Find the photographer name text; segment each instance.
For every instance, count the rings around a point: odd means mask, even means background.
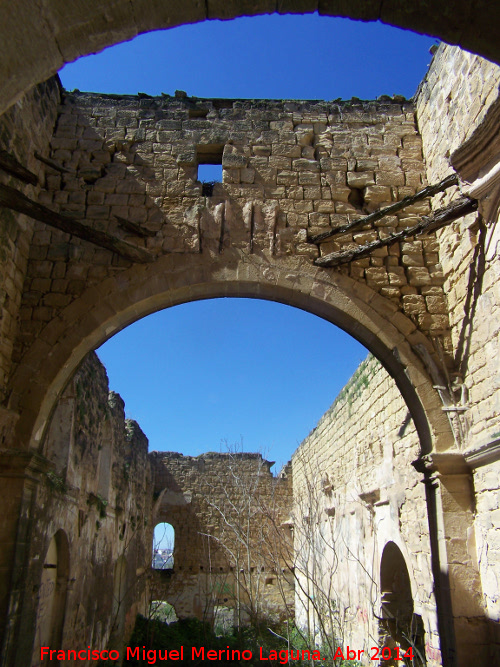
[[[408,658],[413,660],[413,652],[411,648],[405,651],[399,647],[372,647],[368,649],[353,649],[348,644],[345,648],[337,647],[334,656],[322,656],[320,650],[273,650],[267,651],[260,647],[258,657],[251,650],[239,650],[228,647],[218,650],[202,647],[190,647],[185,651],[183,645],[177,649],[156,650],[143,647],[127,647],[124,656],[126,660],[132,659],[141,660],[145,663],[153,665],[158,661],[183,661],[185,653],[191,660],[226,661],[232,661],[239,662],[257,659],[263,662],[273,662],[284,665],[292,661],[306,660],[321,661],[340,659],[345,660],[359,660],[368,658],[373,661],[402,661]],[[40,658],[41,662],[72,660],[85,661],[118,661],[121,657],[120,652],[116,650],[100,650],[91,648],[79,649],[56,650],[49,647],[40,647]]]

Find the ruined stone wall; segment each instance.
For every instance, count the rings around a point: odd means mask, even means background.
[[[0,451],[12,446],[11,437],[18,415],[7,407],[8,385],[14,363],[13,356],[16,338],[19,334],[20,306],[34,226],[33,221],[6,208],[0,206]],[[25,95],[5,114],[0,118],[0,151],[5,151],[16,158],[38,177],[43,184],[45,168],[34,156],[35,149],[47,156],[50,137],[53,132],[59,98],[59,87],[54,79],[38,86]],[[19,470],[26,461],[18,462],[9,451],[3,460],[0,453],[0,471],[6,471],[8,479],[2,481],[4,497],[2,514],[0,518],[0,540],[3,556],[0,566],[0,619],[7,619],[11,584],[16,578],[13,571],[19,520],[25,500],[22,480],[19,475]],[[22,182],[0,169],[0,183],[17,188],[30,195],[35,188]],[[3,641],[4,627],[0,620],[0,647]]]
[[[121,649],[124,639],[131,633],[137,612],[146,613],[147,576],[150,565],[152,532],[151,515],[151,478],[147,453],[148,441],[136,423],[125,419],[123,401],[116,393],[109,393],[106,372],[94,353],[87,357],[58,403],[45,443],[45,455],[50,463],[43,476],[30,517],[31,533],[27,556],[31,566],[25,570],[25,591],[22,614],[22,626],[16,664],[40,665],[40,644],[72,648],[91,646],[99,649],[109,647]],[[65,561],[66,572],[57,572],[66,593],[52,603],[52,587],[43,579],[47,566],[47,550],[54,535],[59,540],[58,567]],[[54,616],[53,608],[58,606],[62,625],[59,640],[49,628]],[[30,661],[33,636],[34,651]]]
[[[154,257],[170,253],[218,255],[232,248],[273,259],[293,255],[313,260],[318,256],[317,247],[307,242],[308,236],[340,225],[415,192],[425,180],[420,140],[415,125],[412,103],[392,100],[377,102],[309,102],[249,100],[206,100],[182,97],[145,98],[77,93],[65,93],[52,143],[52,157],[69,172],[51,176],[47,190],[40,193],[39,201],[82,219],[91,226],[148,249]],[[86,289],[123,270],[129,263],[89,244],[49,228],[43,237],[34,240],[28,278],[25,285],[23,336],[18,345],[22,351],[59,312]],[[337,270],[365,284],[393,302],[388,306],[406,314],[421,331],[438,335],[446,331],[447,321],[441,287],[442,279],[435,241],[429,236],[415,248],[411,244],[391,245]],[[428,211],[428,202],[422,202],[378,222],[374,228],[339,235],[335,240],[321,245],[321,254],[363,244],[418,221],[416,216]],[[223,183],[216,184],[210,197],[197,179],[198,164],[219,162],[223,168]],[[153,235],[143,239],[121,228],[118,217],[137,224]],[[414,324],[396,321],[408,335]],[[55,336],[59,323],[53,322]]]
[[[2,342],[0,349],[0,401],[4,402],[7,382],[11,371],[12,353],[18,329],[19,310],[31,243],[35,226],[32,220],[1,206],[0,214],[0,335]],[[47,157],[49,142],[54,130],[60,93],[58,81],[54,78],[34,88],[0,118],[0,151],[5,151],[14,157],[37,177],[40,184],[44,185],[46,168],[35,156],[35,150]],[[0,182],[17,188],[30,195],[35,191],[34,186],[22,182],[1,169],[0,174]],[[0,428],[3,421],[0,415]]]
[[[410,577],[415,613],[421,616],[424,623],[428,665],[440,665],[439,639],[431,570],[431,561],[425,490],[420,476],[411,464],[419,456],[419,442],[410,414],[394,382],[376,359],[370,356],[361,365],[317,426],[301,444],[292,459],[294,486],[294,516],[296,543],[300,542],[300,531],[306,514],[316,515],[317,531],[322,533],[329,546],[323,548],[325,555],[324,567],[333,583],[332,598],[337,601],[341,622],[339,626],[340,640],[362,650],[379,644],[379,624],[376,617],[381,615],[381,597],[380,566],[383,549],[388,542],[394,542],[403,554]],[[299,594],[295,604],[298,621],[305,625],[307,603]],[[370,652],[364,652],[365,663],[369,664]]]
[[[57,354],[61,340],[74,350],[128,322],[137,303],[150,299],[149,310],[166,305],[148,285],[164,290],[185,285],[165,259],[186,257],[186,274],[200,255],[219,267],[218,281],[251,279],[264,265],[247,266],[243,278],[233,269],[243,255],[262,257],[267,262],[255,284],[276,280],[273,271],[280,264],[294,290],[311,281],[301,304],[328,300],[329,292],[341,291],[352,308],[358,297],[378,310],[381,328],[394,325],[416,349],[424,342],[435,366],[421,353],[433,378],[453,367],[451,398],[462,416],[454,419],[456,447],[450,459],[463,461],[458,473],[433,478],[442,491],[446,564],[456,585],[452,592],[453,613],[466,621],[456,633],[473,658],[478,655],[469,630],[485,611],[492,625],[499,619],[498,575],[500,564],[498,542],[499,336],[498,223],[471,216],[429,236],[406,241],[335,270],[321,272],[323,282],[312,282],[312,264],[318,252],[306,236],[337,226],[412,193],[425,181],[436,182],[453,170],[448,158],[478,131],[498,99],[499,68],[453,48],[441,47],[416,101],[334,102],[211,100],[66,94],[51,143],[51,154],[68,172],[42,171],[34,158],[35,147],[46,156],[58,92],[54,81],[33,91],[2,119],[1,145],[39,175],[40,186],[22,186],[2,173],[1,179],[42,202],[150,251],[158,264],[130,268],[129,261],[3,209],[2,303],[0,373],[5,383],[12,372],[12,359],[20,362],[19,393],[7,391],[13,411],[22,408],[24,420],[30,425],[43,391],[55,396],[51,371],[67,367],[67,356]],[[439,661],[423,491],[409,463],[419,455],[416,436],[398,392],[368,363],[302,447],[327,475],[322,499],[333,533],[341,535],[342,557],[336,581],[349,591],[347,625],[360,645],[378,633],[372,610],[380,603],[377,579],[384,540],[397,544],[407,561],[417,613],[424,617],[429,660]],[[46,536],[35,535],[30,553],[38,564],[28,575],[35,589],[40,583],[41,554],[50,551],[49,533],[69,535],[83,552],[69,564],[84,561],[95,535],[105,536],[113,518],[118,535],[138,530],[133,505],[141,490],[126,494],[128,470],[136,468],[140,485],[146,474],[123,440],[105,431],[113,422],[96,416],[123,412],[98,400],[86,417],[75,408],[81,398],[73,383],[59,402],[45,448],[50,464],[34,453],[2,452],[2,472],[5,476],[5,508],[0,525],[6,566],[2,566],[2,582],[17,582],[26,556],[23,517],[40,516],[41,531],[55,508]],[[199,460],[172,462],[164,518],[177,522],[178,532],[199,524],[188,486],[199,484]],[[377,225],[323,244],[320,253],[359,245],[413,224],[429,207],[425,202],[381,221]],[[199,542],[194,551],[185,545],[175,580],[186,593],[181,605],[182,615],[201,614]],[[10,615],[24,608],[22,631],[27,638],[36,624],[37,599],[12,587]],[[120,555],[120,539],[95,538],[93,558],[99,572]],[[91,602],[76,584],[80,615],[69,624],[95,628],[95,637],[109,637],[110,629],[93,626]],[[224,180],[209,193],[197,179],[198,164],[221,162]],[[468,485],[468,466],[474,470],[475,508],[466,493],[448,493],[446,485],[453,477]],[[127,271],[112,309],[106,301],[105,280]],[[34,444],[30,427],[19,426],[19,443],[36,448],[44,428],[37,429]],[[144,238],[123,229],[120,217],[153,234]],[[108,483],[114,494],[101,521],[102,491]],[[475,560],[481,573],[483,596],[477,605],[474,575]],[[337,289],[343,275],[353,278],[353,296]],[[109,448],[95,446],[102,437],[118,448],[116,459]],[[8,587],[2,583],[0,612],[7,608]],[[143,270],[148,279],[137,288],[132,275]],[[15,415],[2,407],[1,424],[4,428]],[[452,190],[435,201],[436,208],[458,194]],[[142,544],[151,545],[150,527],[143,527]],[[359,586],[355,591],[347,584],[353,568]],[[301,489],[305,487],[297,456],[295,465]],[[466,521],[475,510],[475,535]],[[33,379],[33,368],[42,368],[41,380]],[[437,350],[442,344],[446,361],[441,364]],[[434,345],[420,334],[443,339]],[[129,568],[123,551],[120,572]],[[298,257],[291,272],[286,259]],[[359,556],[359,533],[366,537]],[[448,309],[453,335],[448,337]],[[203,590],[212,590],[208,575]],[[404,340],[394,350],[404,353]],[[370,574],[360,572],[359,559]],[[174,482],[179,468],[182,482]]]
[[[154,523],[169,522],[175,529],[174,563],[173,572],[156,572],[157,595],[171,603],[179,617],[212,618],[217,607],[228,607],[237,610],[240,595],[242,620],[247,622],[253,613],[288,618],[284,601],[293,606],[292,577],[283,564],[275,539],[276,531],[289,516],[292,492],[291,478],[283,475],[277,478],[272,475],[269,463],[258,454],[236,453],[209,453],[194,457],[168,452],[152,452],[150,456],[154,477],[154,486],[157,497],[154,513]]]
[[[485,605],[489,618],[496,622],[500,621],[500,522],[499,518],[500,488],[500,464],[498,460],[474,469],[474,487],[476,495],[476,509],[477,513],[475,525],[476,530],[475,537],[477,552],[477,557],[480,567]]]
[[[463,547],[470,553],[476,553],[482,580],[483,600],[487,617],[496,623],[500,618],[499,574],[500,570],[500,535],[498,481],[498,440],[500,436],[500,289],[500,230],[497,210],[494,218],[480,220],[474,215],[459,221],[441,231],[438,236],[449,311],[456,367],[466,387],[465,405],[469,408],[465,414],[466,433],[462,446],[466,459],[473,470],[476,501],[475,537],[477,552],[473,543]],[[500,67],[454,47],[441,46],[421,87],[416,104],[419,128],[422,135],[429,180],[439,179],[451,171],[450,157],[466,141],[473,141],[478,129],[499,102]],[[495,156],[484,151],[486,161]],[[442,200],[447,201],[454,193],[448,193]]]
[[[494,225],[479,225],[475,213],[448,226],[439,233],[440,259],[445,278],[445,289],[450,318],[456,368],[466,386],[471,409],[467,413],[466,447],[484,441],[498,430],[498,417],[500,406],[500,361],[497,354],[500,344],[500,278],[498,258],[500,238]],[[454,47],[441,46],[418,93],[416,106],[419,127],[423,140],[428,179],[433,181],[438,180],[452,171],[450,156],[471,136],[485,118],[488,110],[499,97],[500,70],[498,66]],[[436,197],[436,207],[457,196],[456,189]]]

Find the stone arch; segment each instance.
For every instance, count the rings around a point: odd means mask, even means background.
[[[421,617],[414,613],[414,604],[410,577],[404,556],[396,543],[390,541],[385,544],[380,563],[380,580],[381,610],[379,627],[380,641],[381,646],[390,650],[392,654],[391,658],[384,660],[384,664],[393,665],[402,664],[393,658],[398,656],[394,651],[395,647],[400,647],[400,654],[411,648],[414,653],[413,661],[409,660],[407,664],[424,665],[425,661],[424,635]]]
[[[428,345],[427,337],[415,331],[389,300],[344,275],[318,269],[298,258],[274,258],[272,263],[253,255],[249,257],[236,250],[230,250],[222,255],[191,255],[188,262],[183,256],[166,255],[152,265],[134,267],[87,290],[43,330],[18,368],[13,379],[10,407],[20,414],[16,436],[17,446],[39,449],[56,400],[84,356],[115,333],[140,318],[163,308],[195,300],[218,297],[246,297],[272,300],[300,308],[336,324],[361,342],[378,358],[395,380],[409,408],[419,433],[422,452],[427,453],[434,448],[447,449],[453,442],[451,431],[432,383],[415,350]]]
[[[357,0],[347,3],[337,0],[298,0],[292,3],[263,0],[234,0],[230,2],[190,0],[180,3],[145,2],[141,0],[122,2],[104,0],[85,8],[71,3],[44,5],[43,11],[33,2],[26,2],[14,13],[8,11],[2,22],[0,33],[4,50],[0,95],[3,105],[0,110],[5,110],[27,90],[56,72],[66,63],[114,44],[131,39],[140,33],[213,19],[228,19],[273,13],[305,13],[317,11],[324,16],[339,16],[366,21],[380,21],[395,26],[438,37],[451,44],[459,44],[464,48],[500,63],[500,52],[496,32],[500,10],[480,0],[465,3],[462,12],[445,0],[436,0],[429,12],[429,3],[422,0],[404,4],[397,2],[367,2]]]
[[[69,574],[69,545],[67,537],[63,530],[58,530],[50,540],[44,561],[40,586],[38,593],[38,606],[35,639],[34,655],[40,655],[40,646],[50,646],[53,650],[61,648],[64,623],[67,591]]]

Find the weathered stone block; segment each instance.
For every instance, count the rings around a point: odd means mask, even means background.
[[[374,173],[369,171],[362,172],[347,172],[347,184],[351,187],[360,189],[375,184]]]

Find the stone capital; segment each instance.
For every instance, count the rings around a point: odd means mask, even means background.
[[[470,469],[462,452],[457,450],[451,450],[444,452],[436,452],[424,455],[412,463],[416,470],[421,473],[434,476],[455,475],[470,475]]]

